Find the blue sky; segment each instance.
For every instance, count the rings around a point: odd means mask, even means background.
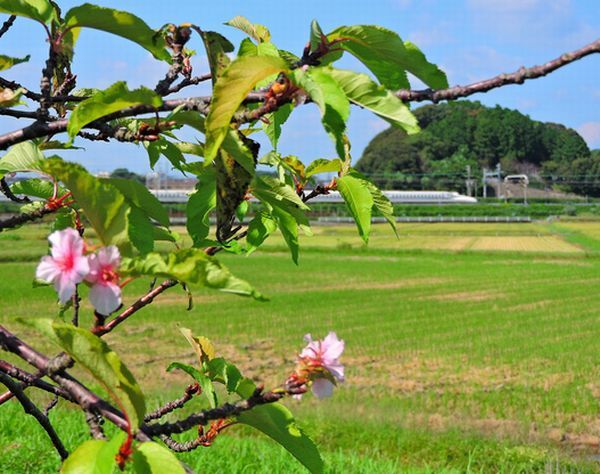
[[[237,44],[244,36],[222,23],[239,14],[270,27],[274,43],[299,55],[308,37],[310,21],[315,17],[326,32],[340,25],[359,24],[378,24],[392,29],[421,47],[431,61],[436,62],[447,72],[451,85],[469,83],[504,72],[511,72],[523,65],[529,66],[542,63],[567,51],[587,44],[600,36],[600,1],[592,0],[374,0],[370,2],[355,0],[305,0],[301,2],[233,0],[222,2],[198,0],[174,2],[150,0],[142,1],[95,1],[100,5],[129,10],[141,17],[152,27],[156,28],[167,22],[192,22],[207,30],[217,30]],[[470,97],[483,103],[517,109],[537,120],[563,123],[578,130],[592,148],[600,148],[600,54],[583,59],[542,79]],[[166,71],[166,65],[154,60],[146,51],[123,39],[98,31],[84,29],[79,40],[73,68],[78,76],[78,86],[104,88],[118,80],[126,79],[132,88],[141,85],[153,87]],[[14,27],[0,41],[0,53],[12,55],[32,54],[30,62],[5,72],[3,76],[23,83],[36,91],[47,48],[42,27],[33,22],[19,17]],[[303,161],[334,156],[333,146],[320,125],[318,111],[312,104],[296,109],[283,133],[280,148],[281,153],[298,155]],[[60,152],[65,158],[81,162],[92,171],[110,170],[123,166],[142,173],[150,169],[144,148],[129,144],[101,144],[80,140],[78,144],[85,147],[85,151]],[[353,155],[357,160],[372,137],[388,126],[385,122],[363,111],[354,109],[349,124]],[[208,68],[201,44],[196,38],[190,46],[199,52],[193,61],[196,73],[204,72]],[[22,122],[2,117],[0,125],[3,132],[19,128]],[[205,85],[184,90],[187,96],[206,95],[210,90]],[[339,65],[349,68],[361,68],[351,59],[344,59]],[[58,1],[64,11],[83,2]]]

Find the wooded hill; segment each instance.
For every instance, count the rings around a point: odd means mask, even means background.
[[[356,166],[362,172],[370,176],[379,186],[389,189],[444,189],[464,191],[468,165],[472,175],[479,185],[482,167],[493,168],[500,162],[503,173],[526,173],[532,181],[532,186],[549,187],[579,194],[600,196],[600,150],[591,151],[581,136],[575,131],[559,124],[538,122],[519,112],[497,106],[493,108],[487,107],[478,102],[461,101],[457,102],[424,106],[414,110],[422,129],[421,133],[408,136],[402,129],[390,128],[377,135],[370,143]]]

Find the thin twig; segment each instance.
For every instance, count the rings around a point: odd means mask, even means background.
[[[211,79],[213,74],[207,73],[202,75],[184,79],[179,83],[173,86],[169,89],[165,95],[172,94],[178,92],[184,88],[192,85],[196,85],[200,83]]]
[[[12,228],[17,227],[28,222],[43,218],[44,216],[52,213],[57,210],[46,207],[43,207],[39,209],[28,213],[23,213],[15,215],[3,220],[0,220],[0,230]]]
[[[47,416],[48,416],[49,412],[57,405],[59,400],[59,397],[56,393],[44,410],[44,415]]]
[[[0,371],[0,382],[6,386],[15,396],[18,399],[26,413],[34,417],[46,432],[62,460],[65,460],[69,454],[50,422],[47,416],[42,413],[39,409],[25,394],[19,384],[14,381],[11,377]]]
[[[113,330],[113,329],[139,310],[152,302],[156,297],[167,289],[177,285],[178,282],[173,280],[165,280],[165,281],[142,297],[140,298],[125,310],[109,322],[101,326],[95,327],[92,332],[98,336],[102,336]]]
[[[257,388],[250,398],[234,403],[227,403],[219,407],[193,414],[182,420],[171,423],[153,424],[148,426],[146,431],[152,435],[158,435],[163,434],[167,435],[184,432],[195,426],[204,425],[210,421],[236,416],[257,406],[265,404],[277,402],[287,394],[283,391],[274,392],[272,391],[263,393],[261,388]]]
[[[407,90],[400,90],[396,94],[400,99],[406,102],[410,102],[431,101],[435,103],[444,100],[452,100],[472,95],[472,94],[486,92],[492,89],[511,84],[521,84],[527,80],[534,79],[545,76],[550,73],[564,66],[582,58],[588,55],[600,52],[600,39],[595,41],[581,48],[571,52],[563,54],[559,57],[540,65],[527,68],[523,67],[513,73],[507,74],[502,74],[486,80],[476,82],[466,86],[456,86],[445,89],[437,90],[428,89],[419,91]]]
[[[3,24],[0,28],[0,37],[1,37],[11,28],[13,24],[16,19],[16,15],[11,15]]]
[[[172,401],[159,408],[152,412],[148,414],[144,417],[144,422],[149,422],[153,420],[158,419],[175,410],[183,407],[187,402],[193,398],[194,394],[198,393],[200,389],[199,385],[196,383],[188,386],[185,391],[184,395],[178,399]]]
[[[38,374],[33,374],[22,369],[4,360],[0,360],[0,370],[10,376],[22,382],[22,388],[24,389],[29,386],[34,386],[47,392],[56,395],[58,395],[70,401],[72,401],[69,394],[60,387],[41,380],[42,374],[38,372]],[[12,392],[8,391],[1,395],[0,396],[0,405],[12,398]]]
[[[72,323],[75,327],[79,325],[79,318],[80,302],[81,300],[79,296],[78,287],[80,285],[76,285],[74,294],[72,298],[73,314]]]
[[[14,202],[19,203],[27,203],[32,202],[27,196],[19,197],[14,194],[6,181],[5,176],[0,179],[0,191],[9,199]]]
[[[186,442],[179,442],[175,440],[167,435],[159,435],[160,438],[165,444],[168,448],[175,452],[189,452],[197,448],[202,445],[203,441],[200,436],[190,441]]]

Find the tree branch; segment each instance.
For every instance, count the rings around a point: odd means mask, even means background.
[[[0,220],[0,231],[5,230],[3,229],[13,228],[34,220],[40,219],[46,215],[54,212],[57,210],[46,207],[41,208],[30,213],[23,213],[12,216],[4,220]]]
[[[185,391],[184,395],[178,399],[170,402],[150,413],[145,416],[144,421],[146,423],[151,421],[162,417],[169,413],[173,412],[174,410],[182,408],[187,402],[193,398],[194,394],[198,393],[200,389],[199,385],[196,383],[188,386]]]
[[[18,384],[10,377],[0,370],[0,382],[6,386],[15,396],[18,399],[26,413],[34,417],[46,432],[62,460],[65,460],[69,454],[63,444],[50,422],[47,416],[42,413],[31,401],[25,394],[19,384]]]
[[[3,24],[0,28],[0,37],[1,37],[11,28],[13,24],[16,19],[16,15],[11,15]]]
[[[232,417],[260,405],[277,402],[287,394],[285,391],[272,392],[262,392],[262,388],[258,387],[250,398],[234,403],[227,403],[219,407],[193,414],[182,420],[175,422],[149,425],[145,431],[153,436],[160,435],[167,435],[184,432],[198,425],[204,425],[210,421]]]
[[[40,379],[43,374],[32,374],[3,360],[0,360],[0,370],[10,376],[22,382],[21,388],[24,389],[29,386],[34,386],[54,395],[58,395],[70,401],[73,401],[68,392],[67,392],[60,387],[51,384]],[[12,392],[9,391],[0,396],[0,405],[12,397]]]
[[[465,86],[455,86],[447,89],[435,90],[429,89],[417,91],[413,90],[400,90],[396,94],[400,99],[406,102],[412,102],[431,101],[435,103],[445,100],[452,100],[469,96],[476,93],[486,92],[493,89],[512,84],[521,84],[528,80],[542,77],[564,66],[591,54],[600,53],[600,39],[595,41],[581,48],[571,52],[563,54],[559,57],[544,64],[527,68],[523,67],[516,71],[510,74],[501,74],[495,77]]]
[[[92,332],[96,335],[100,337],[109,332],[139,310],[152,302],[156,297],[167,289],[177,285],[178,282],[173,280],[166,280],[157,287],[153,289],[133,303],[133,304],[113,319],[108,323],[104,325],[96,327]]]

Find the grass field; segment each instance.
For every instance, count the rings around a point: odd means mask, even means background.
[[[600,472],[600,465],[591,460],[600,453],[600,223],[560,222],[527,224],[401,224],[397,240],[384,226],[376,226],[369,246],[363,246],[353,227],[317,227],[313,238],[303,238],[300,267],[292,264],[280,237],[272,237],[265,249],[247,258],[226,255],[221,257],[236,274],[250,280],[272,299],[266,304],[203,290],[195,291],[195,309],[186,312],[187,299],[183,291],[171,290],[107,338],[151,395],[150,407],[179,394],[187,379],[163,371],[171,360],[193,362],[193,355],[177,329],[178,323],[214,340],[222,354],[239,363],[246,373],[273,385],[290,371],[305,332],[320,336],[333,329],[346,341],[347,382],[329,400],[287,403],[322,449],[329,472],[391,473],[530,472]],[[0,322],[33,341],[36,335],[15,319],[46,316],[55,300],[51,288],[30,288],[36,262],[46,250],[44,227],[0,234],[0,264],[3,307]],[[181,457],[200,472],[303,472],[298,463],[265,438],[236,427],[210,447]],[[53,472],[59,462],[40,429],[12,402],[0,408],[0,472]],[[62,403],[50,413],[71,449],[85,437],[86,426],[78,413]],[[148,282],[136,281],[127,290],[129,302],[146,290]],[[39,343],[40,350],[53,350]]]

